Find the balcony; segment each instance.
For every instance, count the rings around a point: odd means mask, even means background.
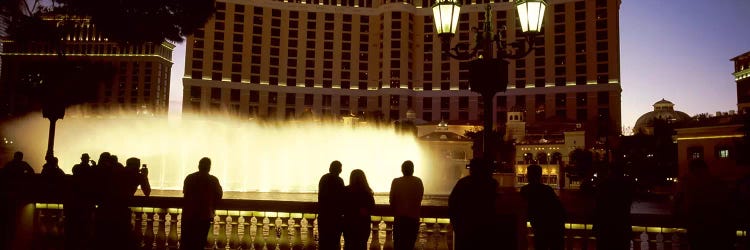
[[[224,199],[216,213],[206,249],[317,249],[317,231],[315,194],[268,194],[236,193],[228,195],[229,199]],[[179,249],[181,201],[179,191],[157,191],[153,197],[136,196],[131,202],[132,221],[136,238],[142,249]],[[30,191],[23,195],[28,199],[17,206],[17,220],[21,222],[16,227],[14,249],[62,249],[65,231],[62,199],[56,195],[45,195]],[[664,212],[664,204],[634,204],[631,249],[687,249],[686,231],[679,222]],[[447,199],[443,196],[425,197],[422,209],[422,216],[417,249],[452,249],[453,238],[446,205]],[[573,193],[561,194],[568,213],[565,243],[567,249],[595,249],[596,240],[592,231],[593,202],[584,196]],[[516,246],[520,249],[533,249],[532,233],[527,224],[518,220],[521,198],[513,188],[499,192],[500,215],[505,223],[503,230],[504,234],[497,237],[505,246]],[[387,202],[387,195],[376,195],[376,208],[372,217],[372,232],[368,244],[368,249],[393,249],[393,217]],[[750,246],[746,231],[737,231],[737,249],[745,249]]]

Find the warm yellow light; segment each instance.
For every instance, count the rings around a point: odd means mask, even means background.
[[[60,166],[67,174],[83,151],[95,156],[106,150],[122,158],[137,157],[150,168],[149,177],[151,185],[155,189],[181,190],[185,176],[196,171],[198,160],[204,156],[212,158],[211,174],[217,176],[225,191],[243,191],[316,192],[320,176],[328,172],[330,161],[338,160],[343,163],[342,177],[347,184],[352,169],[363,169],[374,192],[388,192],[392,179],[401,176],[400,167],[404,160],[412,160],[415,165],[415,175],[423,179],[426,193],[441,194],[449,192],[451,187],[437,183],[449,169],[444,172],[432,169],[430,151],[412,136],[399,134],[386,127],[364,126],[354,128],[337,123],[293,122],[278,124],[261,123],[211,116],[204,119],[184,117],[180,120],[143,119],[136,116],[130,117],[124,115],[119,119],[87,119],[67,118],[58,122],[56,134],[58,145],[55,152],[60,158]],[[23,147],[44,148],[49,123],[38,115],[38,119],[22,119],[2,125],[19,141],[29,142]],[[41,166],[43,154],[35,156],[28,155],[28,162],[35,166]],[[116,140],[117,144],[106,144]],[[84,137],[88,140],[74,139]]]
[[[522,30],[524,33],[529,32],[533,33],[540,32],[543,21],[546,8],[547,4],[544,0],[517,0],[516,5]]]
[[[690,140],[709,139],[714,139],[733,138],[740,138],[744,136],[745,135],[739,134],[735,135],[729,135],[711,136],[707,136],[687,137],[683,137],[675,139],[678,141],[683,140]]]
[[[460,5],[457,0],[444,0],[436,2],[433,8],[433,15],[438,35],[446,33],[452,34],[456,33],[456,29],[458,21],[460,10]]]

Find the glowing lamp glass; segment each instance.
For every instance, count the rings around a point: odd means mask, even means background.
[[[537,33],[541,31],[544,15],[547,5],[546,1],[542,0],[516,0],[516,6],[522,30],[522,32],[527,33]]]
[[[442,34],[446,33],[455,35],[460,12],[460,5],[457,0],[438,0],[432,8],[433,12],[436,29],[438,34]]]

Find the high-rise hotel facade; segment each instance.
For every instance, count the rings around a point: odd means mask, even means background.
[[[60,47],[45,43],[21,42],[3,39],[0,54],[2,61],[2,73],[0,79],[0,118],[16,116],[39,110],[42,105],[23,90],[22,79],[28,79],[48,62],[59,62],[62,54],[65,61],[105,65],[114,71],[111,79],[100,82],[87,102],[67,109],[65,117],[91,117],[133,114],[167,115],[169,102],[170,77],[174,45],[168,42],[128,45],[110,41],[100,33],[88,18],[74,18],[59,16],[48,16],[43,20],[58,25],[73,25],[71,34],[63,38]]]
[[[440,40],[435,31],[430,0],[387,1],[377,0],[218,0],[216,15],[199,31],[188,39],[183,98],[183,110],[188,113],[227,113],[243,117],[255,117],[280,120],[299,117],[309,111],[317,115],[333,117],[354,114],[389,121],[405,118],[407,111],[414,111],[417,119],[428,121],[461,121],[481,123],[483,113],[480,96],[469,89],[467,64],[443,55]],[[619,133],[621,112],[620,107],[619,0],[549,0],[542,34],[536,37],[536,50],[524,59],[510,61],[507,91],[496,95],[492,116],[498,125],[504,122],[508,111],[519,110],[525,112],[526,122],[532,124],[550,120],[580,122],[590,138]],[[472,28],[484,20],[486,3],[492,6],[492,22],[501,32],[503,41],[510,42],[523,38],[513,2],[473,0],[464,1],[455,42],[473,42]]]

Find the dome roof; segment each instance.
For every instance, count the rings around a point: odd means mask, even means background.
[[[633,129],[633,133],[637,133],[648,127],[652,127],[652,122],[657,119],[665,120],[669,123],[681,122],[682,121],[689,120],[690,116],[685,113],[680,111],[674,110],[674,103],[664,99],[663,99],[653,104],[654,111],[649,112],[644,114],[638,118]]]
[[[425,135],[420,137],[419,139],[421,140],[428,141],[470,141],[470,139],[468,138],[452,132],[443,131],[437,132],[437,131]]]

